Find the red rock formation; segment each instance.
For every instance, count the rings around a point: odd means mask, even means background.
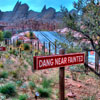
[[[35,30],[46,30],[51,31],[56,30],[54,29],[58,27],[58,23],[54,22],[55,23],[51,22],[44,22],[41,20],[38,21],[33,19],[26,20],[22,19],[18,21],[18,19],[16,22],[7,24],[7,28],[6,26],[5,30],[14,31],[23,31],[30,30],[28,31]]]

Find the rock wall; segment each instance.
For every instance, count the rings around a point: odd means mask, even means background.
[[[47,20],[58,20],[56,19],[58,15],[59,19],[60,18],[62,18],[58,14],[58,11],[57,13],[55,9],[50,7],[50,8],[47,9],[45,4],[45,6],[44,6],[41,12],[37,12],[30,10],[29,11],[29,6],[26,4],[20,4],[22,3],[18,1],[15,6],[13,10],[14,11],[4,12],[0,11],[0,21],[12,22],[16,20],[23,19],[23,18],[26,19],[35,18],[37,21],[39,19],[40,21],[40,19],[49,21]]]

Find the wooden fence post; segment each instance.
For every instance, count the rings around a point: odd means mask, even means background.
[[[38,52],[39,50],[39,40],[38,42]]]
[[[86,74],[88,71],[88,50],[86,50],[85,59],[85,64],[84,62],[85,70]]]
[[[45,56],[45,41],[43,46],[44,54]]]
[[[51,45],[49,41],[49,56],[51,53]]]
[[[59,100],[65,100],[65,84],[64,80],[65,76],[65,67],[60,67],[59,70],[59,97],[60,95]],[[64,49],[60,49],[59,52],[59,54],[64,54],[65,52],[65,50]]]
[[[95,68],[96,72],[98,72],[99,66],[99,56],[95,51]]]
[[[55,43],[55,55],[57,53],[56,46],[56,40]]]

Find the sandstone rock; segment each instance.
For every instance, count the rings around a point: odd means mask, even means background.
[[[13,12],[16,12],[20,6],[21,4],[22,3],[18,1],[15,6],[13,10]]]
[[[2,12],[2,13],[1,17],[2,15],[1,20],[4,21],[9,21],[10,20],[12,16],[12,12],[10,11],[8,12]]]
[[[73,93],[71,92],[66,95],[71,98],[73,98],[77,96]]]
[[[3,13],[0,9],[0,20],[1,20]]]
[[[83,86],[79,84],[78,85],[77,83],[77,87],[80,88]]]
[[[29,6],[26,4],[20,4],[22,3],[18,1],[15,6],[13,10],[14,11],[2,12],[0,10],[0,21],[13,22],[17,21],[15,20],[23,19],[23,20],[32,18],[33,20],[33,18],[37,20],[44,20],[42,21],[50,22],[52,20],[53,22],[53,20],[58,22],[62,21],[62,18],[63,16],[61,12],[56,12],[54,8],[51,7],[47,9],[45,4],[41,12],[37,12],[30,10],[29,11]]]
[[[41,12],[44,13],[42,12],[46,12],[46,6],[45,4]]]
[[[31,10],[27,12],[29,13],[28,14],[27,18],[29,19],[32,18],[36,18],[34,19],[38,18],[39,13],[37,12],[35,12]]]
[[[43,10],[45,11],[41,13],[42,20],[43,19],[53,19],[55,15],[56,11],[55,13],[55,9],[50,7],[51,8],[46,9],[48,10]]]
[[[55,12],[55,18],[56,20],[60,20],[63,19],[63,14],[61,12],[57,12],[56,14]]]
[[[13,20],[21,18],[26,18],[28,13],[29,7],[27,4],[23,4],[19,6],[16,12],[14,12],[13,19]]]

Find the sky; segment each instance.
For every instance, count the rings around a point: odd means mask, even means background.
[[[60,7],[61,5],[64,6],[69,10],[71,10],[73,7],[73,2],[78,0],[19,0],[20,1],[23,3],[27,3],[29,6],[31,11],[32,10],[39,12],[40,12],[45,4],[47,6],[47,8],[52,7],[56,9],[56,11],[60,11]],[[13,10],[13,9],[15,5],[18,0],[5,0],[0,0],[0,10],[3,11],[9,11]]]

